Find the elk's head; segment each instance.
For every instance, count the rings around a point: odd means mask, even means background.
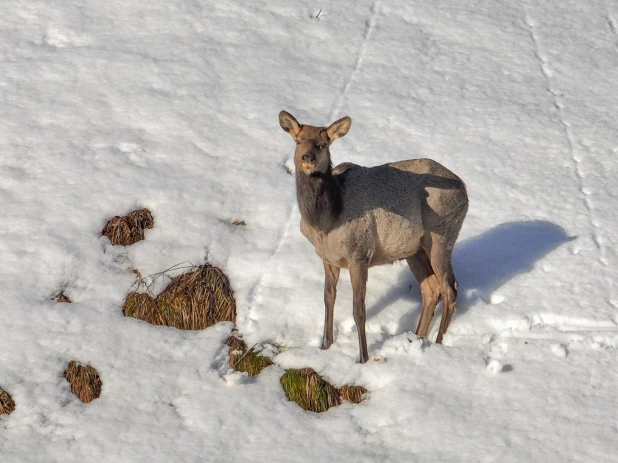
[[[318,175],[326,172],[331,167],[331,162],[329,148],[330,144],[336,139],[345,136],[349,130],[351,125],[351,119],[347,116],[335,122],[328,127],[317,127],[306,125],[301,125],[292,115],[285,111],[281,111],[279,115],[279,121],[282,128],[291,135],[297,144],[294,159],[297,173],[301,172],[307,175]]]

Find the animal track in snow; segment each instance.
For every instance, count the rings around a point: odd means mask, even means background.
[[[585,176],[581,168],[581,164],[583,157],[577,151],[576,147],[576,142],[571,125],[565,118],[565,113],[562,92],[556,88],[552,79],[553,71],[549,63],[549,60],[541,44],[537,31],[537,25],[529,14],[525,3],[523,7],[524,21],[528,28],[529,35],[533,45],[535,55],[540,65],[540,70],[546,82],[547,90],[551,96],[552,104],[556,108],[558,120],[564,132],[567,146],[569,151],[574,174],[577,180],[582,199],[588,215],[588,221],[592,230],[590,238],[600,254],[599,260],[604,264],[606,264],[603,247],[598,236],[598,222],[594,220],[594,206],[591,196],[591,190],[585,187],[584,182]],[[577,145],[591,157],[590,148],[580,141]],[[608,13],[608,21],[613,32],[615,33],[615,23]]]
[[[43,37],[44,44],[51,47],[58,48],[77,47],[87,45],[88,41],[82,36],[80,36],[69,30],[61,30],[54,28],[49,28]]]
[[[553,354],[560,358],[566,358],[568,354],[568,351],[566,345],[560,343],[556,343],[551,345],[551,350]]]
[[[611,31],[614,35],[618,35],[618,30],[617,26],[616,21],[610,13],[608,12],[607,16],[607,20],[609,27]]]
[[[501,303],[505,300],[505,297],[500,294],[492,293],[488,295],[481,295],[480,298],[485,304],[492,305],[497,305]]]
[[[497,374],[503,372],[507,372],[513,369],[511,365],[503,363],[509,346],[504,342],[496,341],[496,337],[492,334],[489,333],[483,336],[482,343],[489,346],[489,350],[486,357],[486,370],[488,374]]]
[[[359,49],[355,65],[352,71],[344,85],[340,94],[333,108],[330,119],[334,119],[337,114],[340,110],[344,99],[361,69],[366,51],[367,45],[375,28],[379,7],[381,0],[375,0],[371,8],[371,14],[367,20],[365,30],[363,36],[363,40]]]
[[[134,164],[141,167],[145,167],[147,164],[146,154],[145,150],[141,148],[138,144],[129,142],[122,142],[117,144],[117,149],[124,154],[127,155],[128,159]]]

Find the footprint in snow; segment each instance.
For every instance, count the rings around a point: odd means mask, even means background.
[[[551,350],[553,354],[560,358],[566,358],[568,354],[567,348],[564,344],[556,343],[551,345]]]

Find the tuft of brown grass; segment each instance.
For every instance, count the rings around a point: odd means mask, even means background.
[[[58,303],[72,303],[71,299],[64,293],[64,290],[63,290],[56,294],[55,298]]]
[[[151,212],[147,209],[140,209],[131,212],[125,216],[116,216],[109,220],[101,232],[101,235],[108,237],[112,245],[119,245],[128,246],[144,239],[144,233],[145,229],[151,229],[154,225],[154,220]]]
[[[15,403],[9,394],[4,389],[0,388],[0,415],[4,414],[9,415],[15,410]]]
[[[89,403],[93,400],[100,397],[102,385],[102,382],[97,371],[90,365],[84,366],[73,360],[69,362],[64,374],[65,379],[71,384],[71,391],[81,400],[85,403]]]
[[[168,286],[155,298],[148,293],[137,293],[143,279],[138,284],[138,288],[128,294],[123,307],[123,315],[140,319],[152,324],[174,327],[185,330],[202,330],[221,321],[230,321],[235,322],[236,314],[236,304],[228,279],[220,269],[208,264],[197,267],[193,267],[188,271],[178,276],[172,278]]]
[[[368,392],[367,389],[361,386],[351,386],[345,385],[347,386],[343,386],[339,389],[340,397],[345,401],[351,402],[356,404],[360,403],[363,399],[365,394]]]
[[[342,386],[339,390],[325,380],[313,370],[309,368],[303,369],[292,369],[286,370],[280,381],[288,399],[297,403],[301,408],[318,413],[324,412],[330,408],[339,405],[344,401],[348,401],[358,404],[364,399],[367,389],[361,386]]]
[[[236,220],[232,222],[233,225],[238,226],[245,226],[247,225],[245,221],[244,220],[242,221]]]
[[[128,317],[138,318],[149,322],[156,325],[166,325],[165,321],[158,311],[156,300],[148,293],[144,293],[130,292],[126,298],[123,307],[123,314]]]
[[[243,340],[232,334],[225,343],[229,348],[230,366],[236,371],[243,372],[247,372],[249,376],[256,376],[260,374],[263,369],[274,364],[270,359],[255,352],[255,346],[248,349],[247,345]]]

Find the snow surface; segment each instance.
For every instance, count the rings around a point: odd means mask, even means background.
[[[17,402],[15,413],[0,418],[0,462],[106,461],[113,462],[287,461],[617,461],[618,415],[618,237],[618,128],[618,3],[608,0],[430,1],[387,0],[335,2],[163,0],[137,1],[5,0],[0,3],[0,258],[0,384]],[[334,161],[374,165],[407,158],[431,157],[455,171],[468,185],[471,206],[453,258],[460,289],[457,313],[441,346],[414,337],[421,295],[404,263],[371,269],[367,299],[370,363],[360,366],[347,272],[340,281],[335,320],[335,343],[328,352],[319,350],[323,319],[321,262],[299,231],[293,177],[285,172],[295,145],[277,124],[280,109],[291,111],[302,122],[323,126],[346,114],[354,120],[349,135],[332,146]],[[233,326],[227,322],[200,332],[184,332],[124,318],[120,306],[134,280],[133,267],[148,275],[187,261],[200,265],[206,260],[226,270],[238,301],[238,327],[250,344],[266,342],[289,347],[255,380],[228,371],[225,341]],[[313,367],[335,385],[356,384],[369,388],[368,400],[359,405],[346,404],[319,415],[304,411],[285,399],[278,380],[287,367]],[[142,242],[127,248],[111,246],[99,233],[108,218],[141,206],[150,207],[157,223]],[[61,374],[71,358],[93,364],[103,380],[102,397],[86,406],[73,396]],[[75,303],[61,305],[51,299],[62,287]],[[232,227],[232,220],[245,220],[247,227]],[[435,339],[439,310],[429,336]]]

